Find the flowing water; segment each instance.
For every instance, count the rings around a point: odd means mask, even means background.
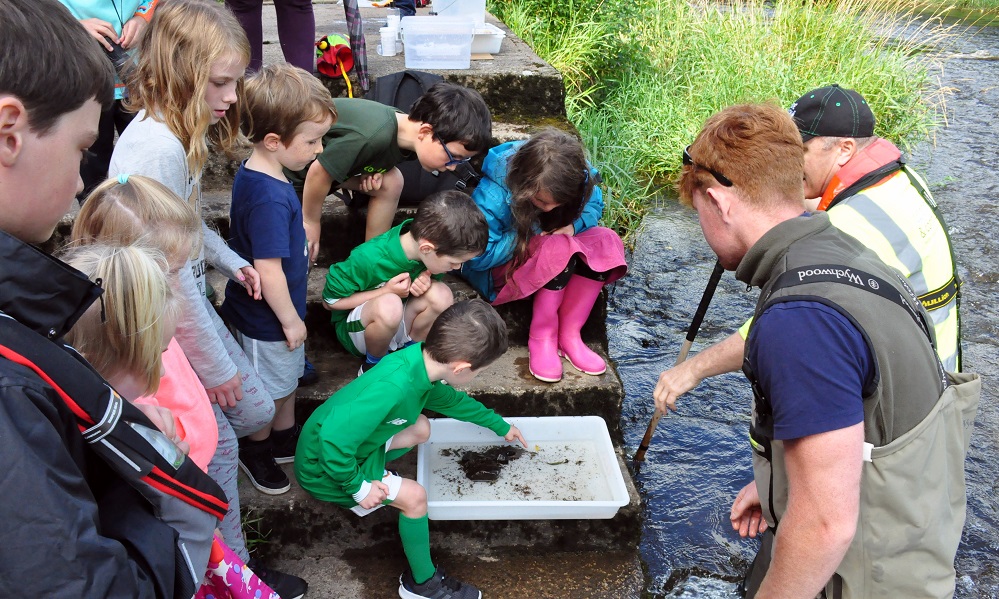
[[[996,383],[999,377],[999,239],[995,229],[999,214],[999,146],[996,135],[999,112],[999,28],[985,28],[956,40],[940,74],[940,83],[953,91],[947,100],[948,125],[938,130],[934,142],[917,147],[909,161],[929,182],[947,220],[964,285],[962,307],[965,370],[981,373],[984,380],[982,400],[966,466],[968,482],[968,516],[956,564],[958,576],[956,598],[999,598],[999,410]],[[641,552],[648,568],[648,589],[650,597],[733,597],[735,586],[756,551],[756,541],[742,540],[732,531],[727,515],[736,492],[753,477],[747,438],[751,394],[741,372],[710,379],[680,400],[680,410],[663,418],[636,480],[647,506]],[[629,456],[635,452],[653,412],[652,393],[660,372],[673,364],[714,262],[692,211],[672,201],[646,219],[631,261],[631,274],[617,283],[610,299],[608,322],[610,349],[626,388],[626,400],[622,420]],[[726,272],[716,292],[692,351],[725,338],[751,314],[757,296]]]

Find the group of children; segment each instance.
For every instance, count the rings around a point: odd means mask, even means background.
[[[251,561],[241,532],[236,464],[260,492],[279,495],[291,487],[279,464],[293,462],[298,483],[312,495],[363,514],[384,504],[400,509],[399,530],[409,567],[400,578],[400,597],[482,597],[476,588],[450,577],[430,559],[426,490],[385,466],[430,436],[424,408],[484,426],[509,441],[527,442],[515,427],[453,385],[463,386],[506,351],[508,332],[497,311],[482,299],[455,303],[442,274],[459,270],[492,305],[530,297],[534,307],[529,344],[531,374],[544,382],[562,379],[562,356],[581,373],[604,373],[605,361],[583,343],[579,334],[603,286],[626,273],[623,244],[613,231],[596,225],[604,208],[598,178],[576,137],[553,130],[488,150],[483,180],[471,197],[456,190],[427,196],[413,218],[391,228],[403,183],[397,163],[416,158],[426,171],[452,169],[488,148],[492,133],[488,109],[478,92],[447,83],[435,84],[406,114],[364,99],[334,99],[313,75],[290,65],[269,65],[244,80],[251,51],[239,23],[221,4],[196,0],[161,0],[142,38],[128,81],[126,108],[136,113],[114,147],[107,179],[84,200],[65,259],[105,287],[105,302],[82,317],[70,339],[127,400],[161,408],[172,438],[224,489],[230,508],[219,527],[220,539],[286,599],[304,595],[306,582]],[[303,371],[308,270],[318,256],[320,215],[326,196],[337,187],[369,194],[366,241],[329,268],[322,296],[336,336],[347,351],[363,359],[358,378],[334,394],[302,426],[295,422],[295,391]],[[201,179],[210,149],[233,153],[246,137],[253,149],[233,181],[228,244],[201,220]],[[205,271],[209,265],[228,275],[225,299],[217,313],[206,296]]]

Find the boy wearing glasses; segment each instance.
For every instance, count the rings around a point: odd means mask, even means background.
[[[422,201],[415,217],[356,247],[347,259],[330,266],[322,295],[325,308],[332,312],[331,319],[338,339],[349,352],[365,359],[359,371],[359,376],[373,367],[389,352],[425,339],[436,317],[454,303],[451,290],[438,279],[443,273],[460,268],[464,262],[482,253],[486,246],[489,233],[485,218],[469,195],[453,190],[433,193]]]
[[[317,258],[320,242],[320,224],[323,200],[337,188],[361,192],[370,196],[364,239],[369,240],[387,231],[391,226],[403,187],[403,177],[396,165],[407,160],[417,159],[426,171],[452,170],[491,145],[491,115],[478,91],[441,81],[433,86],[413,104],[408,115],[390,106],[364,99],[340,98],[334,100],[339,118],[323,138],[323,153],[307,168],[297,173],[286,173],[302,197],[304,222],[312,262]]]

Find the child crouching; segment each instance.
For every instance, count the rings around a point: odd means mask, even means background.
[[[422,201],[415,217],[356,247],[346,260],[330,266],[323,292],[324,307],[332,312],[331,318],[340,344],[354,355],[365,358],[359,376],[379,362],[388,352],[424,339],[438,315],[453,303],[453,292],[439,278],[446,272],[460,268],[464,262],[482,253],[487,241],[488,229],[483,215],[466,194],[454,190],[433,193]]]
[[[318,499],[349,508],[362,515],[384,504],[400,509],[399,531],[409,568],[401,576],[399,592],[402,598],[415,599],[448,596],[458,599],[479,599],[482,594],[473,586],[450,577],[431,560],[426,490],[414,480],[403,478],[385,469],[386,463],[401,456],[430,437],[430,421],[421,413],[424,408],[490,429],[506,440],[528,445],[521,432],[490,409],[450,385],[465,385],[507,350],[507,326],[493,308],[479,299],[456,303],[437,317],[424,343],[418,343],[386,356],[378,367],[349,383],[318,408],[304,425],[295,458],[295,475],[301,486]]]

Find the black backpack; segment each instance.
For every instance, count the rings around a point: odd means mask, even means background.
[[[416,205],[427,196],[438,191],[453,189],[463,190],[477,182],[479,175],[467,164],[460,165],[455,171],[440,171],[436,176],[422,168],[418,160],[408,160],[397,165],[404,178],[404,185],[399,202],[401,206]],[[413,70],[406,70],[380,77],[375,81],[374,88],[365,98],[408,112],[414,102],[436,83],[443,81],[443,77],[435,74]]]

